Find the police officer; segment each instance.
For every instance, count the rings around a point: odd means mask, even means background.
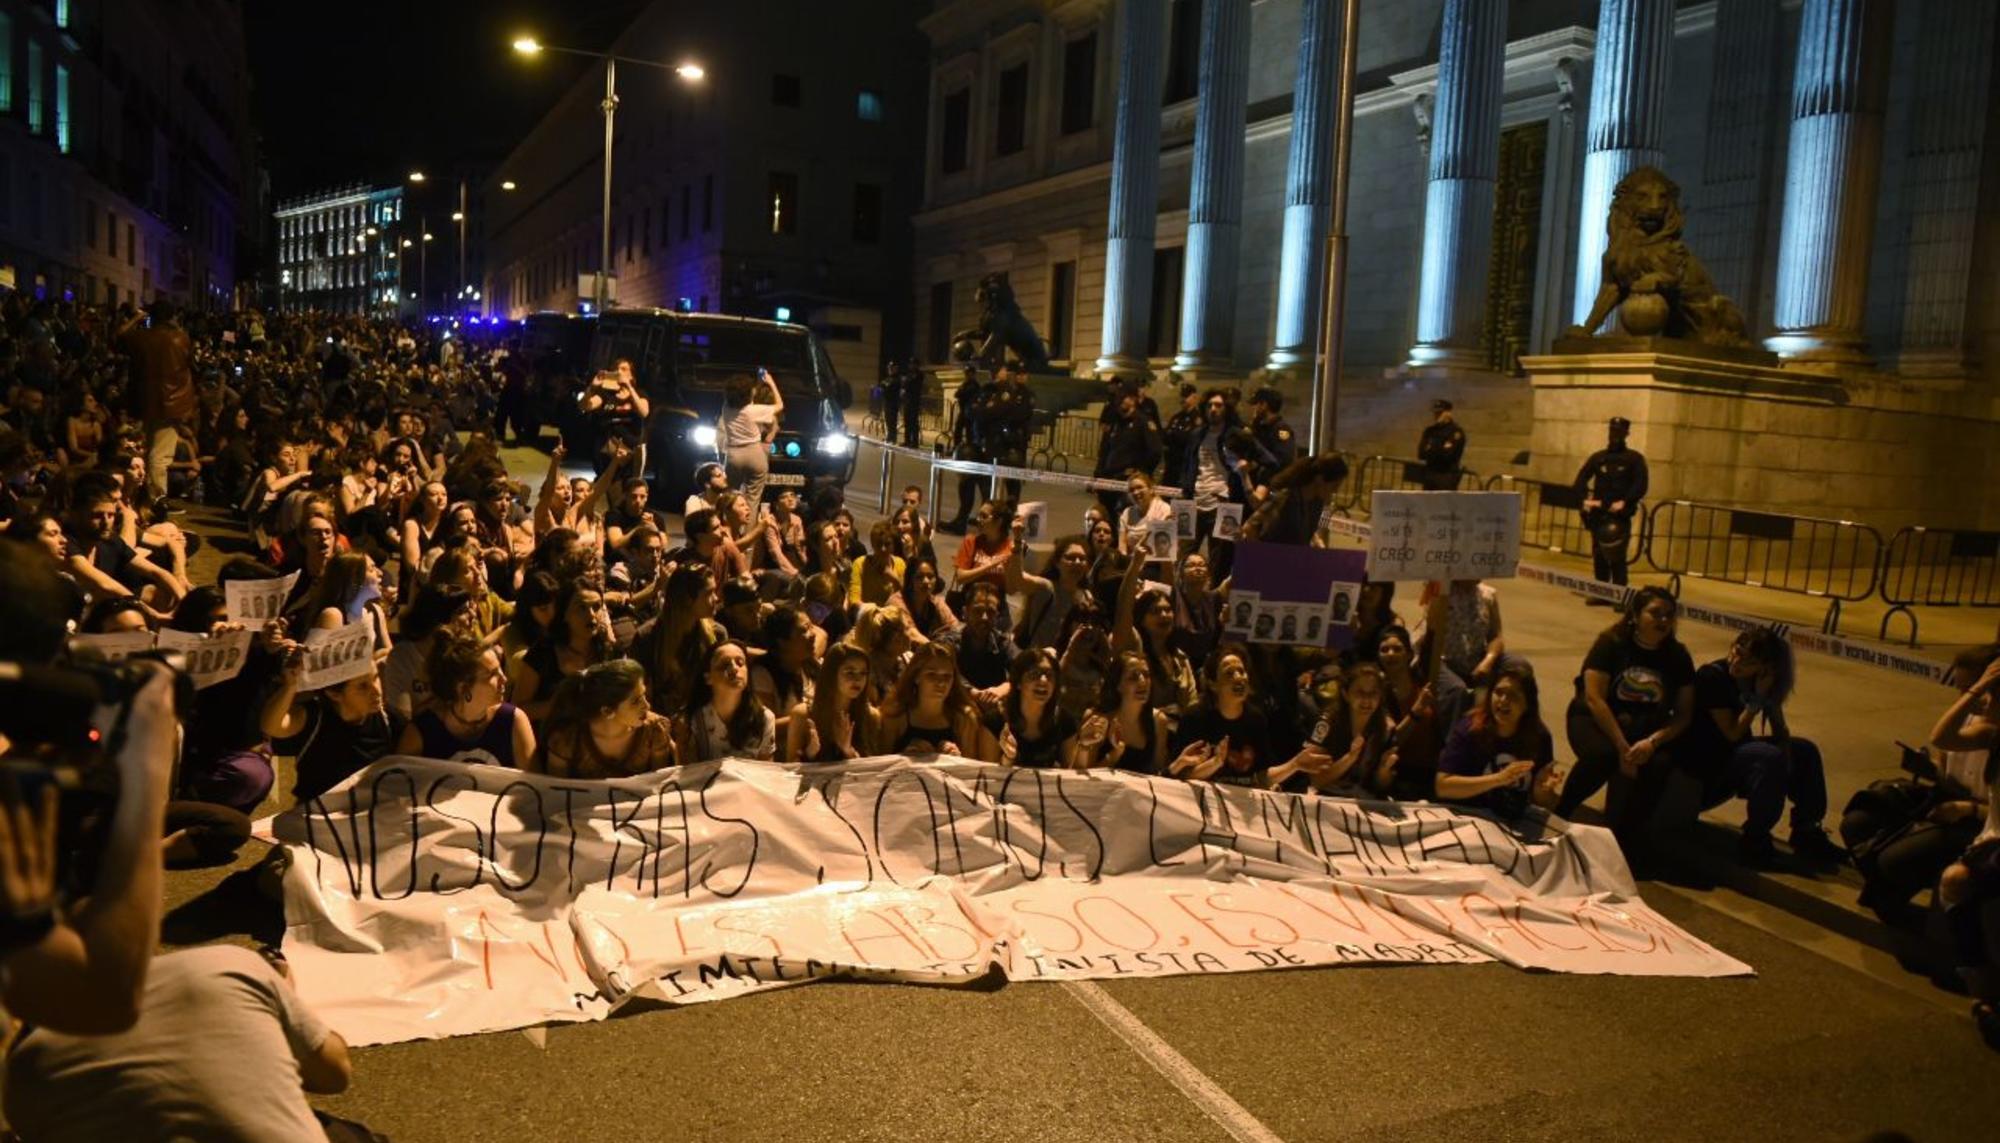
[[[1648,468],[1644,457],[1626,444],[1631,422],[1620,415],[1609,420],[1607,447],[1591,455],[1584,463],[1573,485],[1580,500],[1584,525],[1592,534],[1595,575],[1598,580],[1620,585],[1627,584],[1628,546],[1632,531],[1631,523],[1648,489]]]
[[[1284,402],[1282,394],[1274,388],[1266,386],[1255,391],[1250,398],[1250,428],[1276,468],[1281,468],[1296,458],[1298,447],[1293,431],[1281,415]]]
[[[957,416],[952,429],[951,452],[956,459],[991,462],[992,456],[986,437],[985,408],[990,387],[980,381],[976,365],[966,365],[963,379],[956,393]],[[961,535],[966,532],[978,495],[988,484],[988,477],[967,473],[959,476],[959,510],[954,519],[938,526],[937,531]]]
[[[1032,395],[1025,383],[1019,366],[1003,361],[998,367],[985,407],[987,437],[993,458],[1001,465],[1025,468],[1028,443],[1033,431],[1034,408]],[[1007,480],[1003,486],[1009,502],[1019,503],[1021,485],[1018,480]]]
[[[913,361],[905,362],[899,388],[902,404],[905,446],[913,448],[918,446],[921,413],[926,381],[924,371]]]
[[[878,388],[881,412],[885,427],[884,443],[894,443],[897,438],[898,419],[902,406],[903,369],[900,362],[890,361]]]
[[[1423,463],[1422,486],[1424,490],[1447,491],[1457,489],[1460,473],[1460,464],[1466,444],[1466,435],[1454,418],[1452,401],[1440,398],[1432,402],[1434,420],[1421,434],[1417,455]]]

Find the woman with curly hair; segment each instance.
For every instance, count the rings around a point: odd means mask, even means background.
[[[552,776],[583,780],[611,779],[645,773],[675,765],[675,742],[669,721],[649,709],[644,668],[628,658],[600,662],[564,679],[557,688],[544,727],[543,745],[528,769]]]

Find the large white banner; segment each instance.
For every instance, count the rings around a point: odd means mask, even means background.
[[[943,982],[1168,976],[1349,963],[1482,963],[1581,973],[1723,977],[1752,971],[1662,918],[1641,901],[1609,833],[1556,821],[1522,830],[1450,808],[1300,796],[1107,772],[1055,772],[891,758],[800,768],[737,761],[690,766],[614,782],[565,781],[475,764],[391,758],[272,822],[274,838],[289,847],[285,948],[302,995],[352,1043],[370,1044],[602,1018],[633,996],[693,1004],[833,976]]]

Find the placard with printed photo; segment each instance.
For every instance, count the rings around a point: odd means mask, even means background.
[[[1183,540],[1193,540],[1197,534],[1197,510],[1192,500],[1174,500],[1170,505],[1172,511],[1177,537]]]
[[[1223,628],[1226,633],[1238,638],[1247,638],[1252,632],[1261,601],[1259,593],[1254,592],[1236,591],[1231,594],[1225,607]]]
[[[1243,516],[1242,504],[1220,504],[1216,509],[1213,533],[1216,539],[1233,543],[1240,535]]]

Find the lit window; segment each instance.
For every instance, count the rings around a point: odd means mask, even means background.
[[[70,0],[55,0],[54,7],[54,17],[56,25],[61,28],[69,28],[71,16],[70,10],[71,6]]]
[[[71,150],[70,130],[71,126],[69,90],[70,72],[69,67],[58,64],[55,70],[55,131],[59,151],[66,154]]]
[[[28,123],[30,132],[40,134],[44,126],[44,109],[41,79],[42,65],[42,48],[39,42],[31,39],[28,45]]]
[[[0,12],[0,112],[11,112],[14,74],[11,16],[4,12]]]
[[[798,181],[796,174],[788,172],[770,172],[768,179],[769,195],[770,233],[777,235],[796,234]]]
[[[863,121],[880,122],[883,118],[883,102],[880,93],[864,89],[859,92],[857,98],[857,117]]]

